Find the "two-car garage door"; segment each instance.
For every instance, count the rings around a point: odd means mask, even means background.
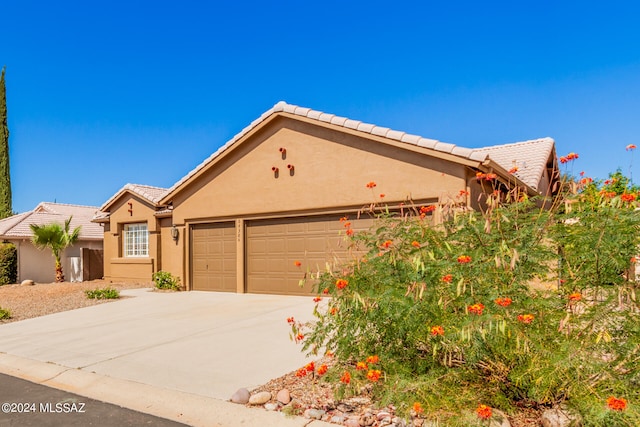
[[[324,270],[327,262],[348,260],[348,251],[347,244],[344,240],[344,226],[336,215],[245,221],[245,255],[244,264],[246,292],[253,293],[303,295],[309,295],[312,291],[310,281],[302,289],[299,284],[306,271]],[[229,252],[235,249],[235,228],[233,223],[223,223],[194,226],[192,230],[192,259],[193,289],[205,290],[236,291],[236,281],[235,270],[231,273],[228,269],[232,267],[236,269],[235,252],[232,259]],[[372,219],[351,219],[351,226],[355,231],[371,227]]]

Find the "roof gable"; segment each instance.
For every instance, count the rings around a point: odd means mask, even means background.
[[[221,156],[245,136],[277,114],[286,114],[340,127],[361,133],[366,136],[376,136],[418,147],[430,151],[449,154],[465,162],[471,161],[479,164],[490,159],[500,166],[506,171],[512,168],[514,162],[519,165],[519,172],[516,176],[529,187],[536,190],[549,157],[553,152],[554,141],[550,138],[545,138],[517,143],[472,149],[391,129],[290,104],[280,101],[247,126],[171,187],[160,197],[157,203],[162,204],[168,203],[174,194],[194,179],[204,170],[214,163],[217,158]]]
[[[100,207],[100,211],[105,211],[109,209],[114,202],[124,194],[129,193],[140,197],[150,203],[153,207],[157,207],[160,201],[167,191],[167,189],[158,187],[136,184],[131,184],[129,183],[125,185]]]

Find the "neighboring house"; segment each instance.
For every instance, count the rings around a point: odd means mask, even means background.
[[[61,259],[66,281],[74,281],[89,280],[102,277],[103,265],[102,251],[104,231],[100,225],[91,221],[98,210],[98,207],[42,202],[32,211],[15,215],[0,221],[0,240],[14,243],[17,249],[18,257],[18,281],[31,280],[41,283],[49,283],[55,281],[55,260],[50,249],[39,250],[31,242],[32,237],[31,224],[42,225],[54,223],[63,224],[72,215],[71,229],[81,225],[80,238],[76,244],[68,248],[64,252]]]
[[[238,292],[290,294],[308,294],[312,289],[298,287],[305,269],[324,269],[325,262],[346,257],[339,218],[347,216],[355,229],[367,228],[373,220],[365,215],[358,218],[358,210],[384,195],[384,203],[394,209],[403,203],[434,204],[467,191],[466,204],[476,209],[481,189],[476,173],[495,173],[503,188],[522,187],[531,195],[550,196],[558,178],[554,141],[548,138],[476,149],[470,149],[280,102],[253,122],[169,189],[128,184],[105,203],[94,220],[104,225],[105,279],[114,281],[149,280],[154,271],[165,270],[179,277],[187,289]],[[372,189],[365,187],[372,180],[378,185]],[[514,167],[519,169],[514,175],[508,172]]]

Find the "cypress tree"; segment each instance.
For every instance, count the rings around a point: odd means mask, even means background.
[[[0,219],[8,217],[13,214],[12,205],[12,199],[10,175],[9,154],[9,133],[7,121],[6,95],[5,78],[5,67],[3,67],[0,77]]]

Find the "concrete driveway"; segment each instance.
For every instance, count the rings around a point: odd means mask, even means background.
[[[300,367],[308,363],[299,346],[288,340],[289,327],[286,320],[290,315],[300,320],[311,320],[314,303],[311,297],[300,297],[202,292],[162,293],[144,289],[122,291],[123,300],[8,324],[0,325],[0,353],[30,360],[49,363],[109,377],[192,394],[226,400],[240,387],[252,388]]]

